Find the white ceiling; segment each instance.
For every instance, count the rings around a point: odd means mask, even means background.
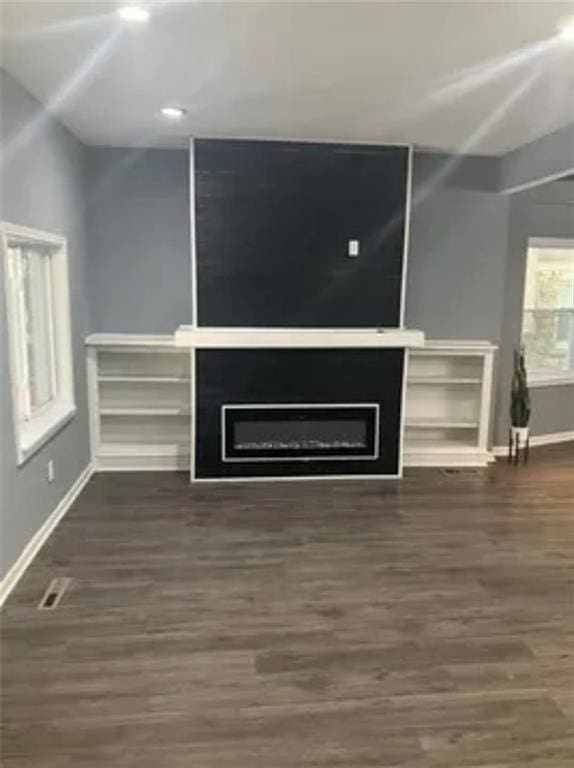
[[[90,144],[178,146],[190,135],[404,142],[451,151],[499,154],[574,121],[574,47],[557,41],[555,34],[558,22],[574,12],[573,2],[319,2],[154,2],[152,20],[142,28],[129,28],[114,15],[115,2],[3,1],[2,6],[3,67],[60,117],[82,139]],[[161,105],[176,102],[190,111],[182,124],[169,125],[157,115]]]

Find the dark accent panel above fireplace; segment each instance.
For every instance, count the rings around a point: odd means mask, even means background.
[[[196,474],[197,478],[238,477],[284,477],[334,475],[394,475],[398,474],[404,350],[400,349],[227,349],[223,350],[197,350],[196,355]],[[294,417],[285,416],[288,409],[293,411]]]
[[[408,148],[308,143],[210,140],[195,140],[195,194],[198,314],[199,325],[227,327],[391,327],[399,326],[403,260],[404,222],[407,192]],[[358,241],[360,253],[355,257],[348,255],[351,240]]]

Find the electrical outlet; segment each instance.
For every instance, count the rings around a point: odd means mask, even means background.
[[[54,464],[52,460],[50,460],[47,465],[47,478],[49,483],[52,483],[54,480]]]
[[[355,258],[359,256],[360,245],[359,240],[348,240],[348,257]]]

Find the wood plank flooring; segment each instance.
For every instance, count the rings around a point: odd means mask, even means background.
[[[4,608],[2,630],[2,765],[7,768],[292,768],[299,766],[350,768],[571,768],[574,764],[574,447],[535,450],[528,468],[500,465],[485,471],[449,475],[433,470],[411,471],[401,483],[333,482],[188,487],[185,476],[166,474],[96,475],[27,573]],[[51,578],[72,577],[70,588],[55,612],[36,610]]]

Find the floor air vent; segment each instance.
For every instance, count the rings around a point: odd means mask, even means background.
[[[58,577],[51,581],[38,606],[38,610],[53,610],[57,608],[61,601],[71,582],[71,578],[67,577]]]

